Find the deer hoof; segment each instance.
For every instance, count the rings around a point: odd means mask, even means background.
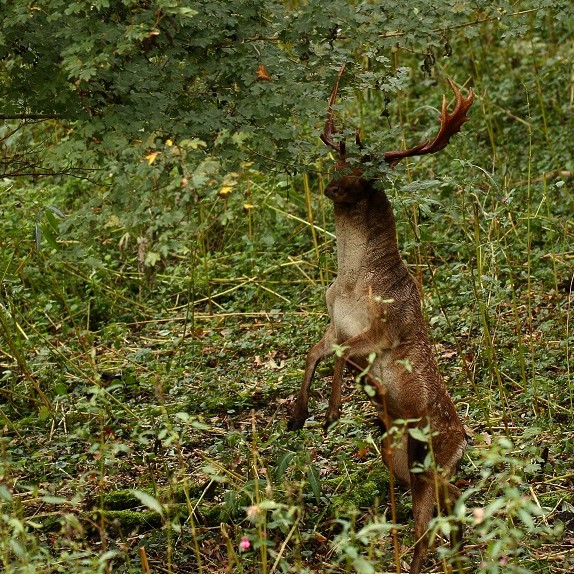
[[[340,417],[340,413],[338,412],[334,414],[328,412],[325,418],[324,427],[324,432],[327,433],[330,428],[338,421]]]
[[[289,431],[296,431],[302,429],[308,416],[309,415],[305,415],[301,416],[296,414],[294,414],[288,422],[287,427]]]

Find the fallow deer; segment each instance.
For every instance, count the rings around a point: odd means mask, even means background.
[[[292,430],[301,429],[308,415],[309,389],[317,364],[339,347],[335,363],[326,422],[327,426],[340,417],[342,379],[345,365],[349,364],[369,372],[363,379],[363,384],[387,432],[395,420],[407,421],[407,429],[397,445],[390,445],[389,432],[382,448],[384,461],[396,477],[411,487],[416,541],[410,574],[419,574],[428,548],[427,528],[437,500],[439,507],[449,509],[461,493],[448,481],[455,471],[466,444],[465,431],[439,372],[422,314],[418,287],[401,259],[397,244],[395,221],[390,201],[374,180],[364,176],[363,168],[349,166],[345,151],[345,142],[334,138],[334,109],[343,65],[331,95],[328,116],[321,140],[339,153],[340,158],[335,168],[338,173],[323,191],[334,203],[338,271],[336,279],[326,292],[326,299],[331,322],[323,338],[308,351],[303,381],[288,427]],[[472,90],[464,98],[454,83],[448,80],[456,100],[455,110],[449,114],[444,96],[440,118],[441,126],[436,137],[407,150],[386,152],[383,159],[392,167],[404,157],[434,153],[444,148],[468,118],[466,114],[474,99]],[[431,467],[420,468],[430,452],[434,461]],[[428,440],[424,441],[415,429],[430,431]]]

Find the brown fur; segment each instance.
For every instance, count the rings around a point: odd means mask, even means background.
[[[338,276],[329,288],[326,297],[331,322],[322,340],[308,352],[303,383],[288,427],[292,430],[301,428],[308,416],[309,387],[317,365],[321,359],[333,354],[333,344],[344,347],[343,357],[336,357],[327,417],[327,426],[340,416],[342,376],[346,360],[364,368],[369,354],[376,353],[366,383],[371,386],[370,398],[386,428],[396,419],[417,419],[411,426],[430,427],[432,435],[431,444],[435,470],[416,473],[410,472],[414,464],[423,462],[428,447],[405,432],[400,445],[393,448],[383,444],[383,458],[395,476],[412,489],[416,544],[410,574],[419,574],[427,551],[428,538],[425,534],[438,496],[439,507],[450,509],[459,495],[459,490],[448,482],[455,470],[465,448],[465,431],[438,370],[421,311],[420,295],[416,284],[401,259],[397,245],[395,223],[390,202],[384,192],[375,188],[373,182],[365,179],[358,172],[333,179],[325,190],[325,195],[334,201],[338,265]]]

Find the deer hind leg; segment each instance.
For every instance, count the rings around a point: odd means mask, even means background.
[[[428,551],[429,537],[427,530],[430,521],[433,515],[435,499],[434,485],[431,478],[423,474],[411,473],[411,487],[415,533],[415,545],[414,554],[410,569],[408,574],[419,574]]]
[[[440,509],[450,509],[460,494],[459,490],[436,473],[411,473],[411,486],[415,532],[415,545],[414,554],[410,569],[408,574],[419,574],[428,551],[429,543],[428,526],[433,516],[436,503],[436,498],[438,493]],[[457,524],[450,534],[450,544],[452,549],[460,552],[462,548],[462,524]],[[448,497],[448,503],[444,499]]]
[[[446,472],[447,477],[451,476],[455,471],[461,457],[466,441],[464,437],[464,430],[460,434],[454,433],[449,437],[449,441],[443,441],[442,446],[442,450],[446,451],[447,459],[442,465]],[[452,514],[455,505],[461,494],[460,490],[443,478],[444,483],[439,491],[439,504],[443,514],[448,515]],[[452,526],[450,537],[450,544],[453,551],[457,551],[459,559],[464,546],[463,542],[464,526],[461,521],[456,521]],[[440,448],[437,444],[434,448]],[[439,455],[442,454],[439,450]]]
[[[461,565],[460,561],[461,555],[464,549],[464,542],[463,538],[464,534],[464,524],[460,521],[457,520],[451,529],[450,534],[450,544],[452,551],[456,553],[456,562],[460,571],[461,569]],[[441,495],[440,506],[444,514],[451,514],[454,506],[461,494],[460,490],[450,483],[446,483],[445,488],[441,489]]]
[[[335,339],[332,329],[328,329],[324,337],[315,345],[310,349],[307,355],[303,380],[300,390],[298,394],[291,418],[288,423],[288,430],[294,431],[302,428],[309,415],[308,409],[309,393],[310,385],[317,366],[322,359],[333,354],[333,346]]]
[[[416,540],[414,554],[409,574],[419,574],[428,550],[429,540],[427,529],[434,512],[435,505],[439,506],[445,513],[450,514],[460,494],[460,490],[448,482],[448,478],[452,475],[461,456],[464,439],[458,440],[457,433],[453,431],[453,436],[444,437],[444,433],[433,440],[433,448],[436,464],[440,467],[445,476],[433,471],[417,472],[411,472],[410,477]],[[409,464],[411,468],[417,463],[422,463],[428,451],[427,444],[408,436],[408,452]],[[454,549],[461,546],[462,534],[462,525],[458,524],[456,529],[451,533],[451,545]]]
[[[409,574],[419,574],[428,551],[429,537],[427,532],[429,523],[433,515],[436,501],[435,492],[436,487],[433,481],[433,473],[428,471],[422,472],[414,472],[410,471],[410,478],[413,512],[415,535],[415,545],[413,559],[410,567]],[[418,440],[408,435],[408,460],[410,470],[416,465],[424,462],[429,448],[426,443]]]

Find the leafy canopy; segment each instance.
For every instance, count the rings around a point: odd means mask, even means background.
[[[352,83],[358,88],[375,88],[385,94],[399,89],[405,80],[391,59],[398,50],[414,53],[425,71],[429,71],[436,57],[451,53],[450,30],[463,31],[469,36],[478,33],[472,23],[482,20],[508,18],[509,30],[519,32],[524,23],[509,2],[453,2],[430,0],[399,3],[356,1],[200,0],[193,2],[170,0],[77,1],[43,0],[31,3],[24,0],[0,1],[0,117],[27,123],[51,117],[48,153],[38,154],[28,135],[23,136],[20,123],[4,126],[1,136],[6,158],[20,157],[17,162],[4,161],[4,176],[75,171],[98,181],[106,181],[110,172],[133,171],[145,158],[150,166],[168,141],[186,149],[166,165],[167,172],[177,164],[180,173],[211,155],[224,165],[236,166],[247,159],[267,167],[300,166],[312,160],[317,140],[317,120],[325,114],[325,103],[334,77],[343,62],[356,62]],[[122,187],[126,183],[118,177],[114,185]],[[27,143],[28,155],[21,153]]]

